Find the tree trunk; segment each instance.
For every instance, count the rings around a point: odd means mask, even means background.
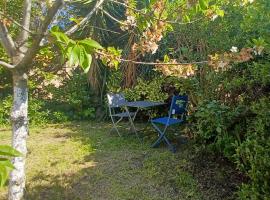
[[[12,137],[12,146],[24,155],[22,157],[18,157],[13,159],[13,163],[15,168],[10,174],[9,187],[9,200],[19,200],[23,199],[24,190],[25,186],[25,162],[27,150],[26,143],[28,132],[28,95],[27,76],[25,72],[18,71],[14,71],[13,74],[13,106],[11,114],[12,127],[13,131]]]

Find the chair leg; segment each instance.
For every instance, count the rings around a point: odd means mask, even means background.
[[[165,133],[167,129],[168,126],[165,126],[164,130],[162,132],[158,127],[158,126],[153,123],[152,124],[153,126],[157,131],[159,135],[159,138],[151,145],[153,148],[156,147],[164,140],[167,145],[172,152],[174,153],[176,152],[176,148],[170,143],[168,139],[165,135]]]
[[[121,118],[117,121],[115,122],[112,116],[111,117],[113,125],[112,129],[110,130],[110,134],[114,128],[120,137],[122,136],[117,128],[116,124],[117,125],[123,118]]]
[[[152,124],[152,125],[156,130],[157,131],[159,136],[157,140],[151,145],[154,149],[154,147],[158,147],[158,146],[162,141],[165,135],[164,133],[165,133],[167,127],[164,127],[166,128],[162,131],[160,130],[158,126],[153,123]]]
[[[168,146],[170,150],[174,153],[176,152],[176,150],[175,146],[171,144],[165,135],[164,135],[163,139],[164,139]]]

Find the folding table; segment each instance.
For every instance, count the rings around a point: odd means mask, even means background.
[[[145,101],[134,101],[132,102],[126,102],[124,108],[125,106],[126,111],[129,112],[129,109],[127,108],[137,108],[137,110],[136,110],[134,115],[133,118],[130,116],[129,117],[130,122],[133,129],[137,137],[139,138],[137,131],[134,124],[134,121],[139,110],[143,109],[147,109],[160,106],[165,105],[167,104],[162,102]]]

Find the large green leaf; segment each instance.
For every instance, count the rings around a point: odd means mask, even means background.
[[[82,67],[85,73],[87,73],[89,70],[91,65],[92,59],[92,57],[90,53],[89,55],[83,47],[82,46],[81,53],[80,66]]]
[[[79,45],[73,45],[75,46],[71,49],[69,57],[69,61],[71,66],[74,65],[78,64],[80,60],[80,52],[81,50]]]
[[[17,156],[21,156],[22,154],[13,148],[7,145],[0,145],[0,156],[9,156],[13,157]]]
[[[87,60],[88,63],[85,63],[84,73],[85,72],[86,74],[89,70],[91,66],[92,60],[92,55],[91,54],[87,54],[88,59]]]
[[[0,187],[2,187],[5,183],[8,177],[8,171],[9,171],[5,166],[0,164]]]
[[[69,38],[65,33],[61,32],[51,32],[52,35],[56,37],[58,42],[61,42],[66,44],[71,40]]]
[[[0,165],[4,166],[11,169],[14,169],[14,167],[12,163],[11,163],[9,159],[5,158],[0,158]]]
[[[10,161],[7,157],[10,157],[21,156],[22,154],[13,148],[9,146],[5,145],[0,145],[0,187],[2,187],[5,183],[8,177],[9,172],[13,169],[14,169],[14,167]]]
[[[103,47],[97,42],[91,39],[86,39],[79,41],[79,44],[84,45],[82,46],[87,47],[86,49],[87,51],[87,48],[94,49],[92,48],[97,49],[103,49]]]

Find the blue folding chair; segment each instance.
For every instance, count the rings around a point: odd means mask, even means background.
[[[169,112],[169,116],[168,117],[164,117],[153,119],[151,121],[152,126],[157,130],[159,137],[153,144],[152,147],[157,147],[163,140],[166,143],[171,151],[175,153],[176,149],[169,141],[165,134],[168,127],[174,125],[178,124],[182,124],[185,122],[186,118],[188,101],[188,96],[184,95],[180,96],[176,95],[178,96],[173,96]],[[163,125],[164,129],[162,131],[158,126],[158,124]]]

